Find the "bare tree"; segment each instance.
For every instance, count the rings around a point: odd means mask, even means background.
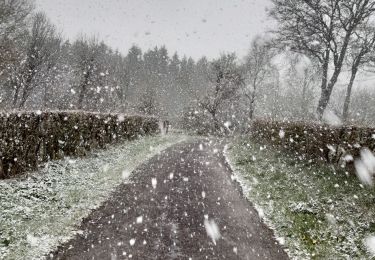
[[[101,72],[100,65],[100,46],[96,38],[87,39],[86,37],[82,37],[73,44],[74,71],[76,76],[74,86],[78,90],[78,94],[77,109],[84,109],[84,102],[86,98],[90,91],[93,92],[96,90],[95,85],[96,84]]]
[[[370,63],[375,59],[373,53],[375,50],[375,29],[374,25],[370,23],[369,18],[364,24],[360,26],[358,30],[353,36],[351,43],[351,47],[350,52],[348,56],[348,61],[350,68],[351,77],[347,87],[343,109],[343,113],[342,116],[344,121],[347,121],[348,117],[350,103],[352,90],[355,79],[359,70]]]
[[[272,67],[271,62],[272,55],[271,50],[265,40],[258,36],[253,41],[249,52],[246,58],[245,67],[245,83],[243,86],[243,94],[248,101],[249,113],[249,120],[253,119],[255,108],[255,102],[258,89],[260,87],[264,84],[266,79],[270,76]]]
[[[9,78],[16,76],[14,75],[18,70],[18,68],[23,59],[23,50],[25,49],[24,38],[27,33],[27,26],[28,18],[34,7],[33,2],[29,0],[4,0],[0,2],[0,79],[3,83],[3,86],[1,96],[1,103],[11,103],[10,97],[12,94],[13,85],[9,84]]]
[[[218,115],[222,105],[236,94],[239,88],[244,82],[243,78],[235,62],[236,58],[235,54],[223,54],[219,59],[215,60],[211,63],[211,72],[210,81],[213,85],[213,89],[209,89],[208,94],[204,98],[199,101],[199,106],[205,110],[211,115],[213,122],[215,131],[220,131],[220,125]]]
[[[62,66],[64,65],[60,60],[62,53],[62,38],[59,36],[55,36],[49,40],[47,44],[47,48],[49,51],[49,58],[45,61],[43,73],[40,78],[39,84],[43,87],[43,103],[42,105],[43,109],[46,109],[51,101],[50,98],[51,94],[50,91],[55,85],[58,81],[61,76],[61,73],[63,70]]]
[[[16,107],[19,99],[18,107],[23,108],[26,102],[36,85],[37,78],[43,70],[44,66],[48,67],[48,63],[52,62],[52,63],[56,62],[57,58],[55,55],[56,48],[59,48],[61,42],[56,35],[55,27],[50,22],[44,13],[38,13],[33,16],[31,30],[26,40],[27,43],[25,61],[21,69],[20,74],[16,76],[14,84],[15,90],[13,101],[13,106]],[[55,61],[51,60],[55,58]]]
[[[15,40],[19,36],[19,32],[24,30],[26,25],[27,18],[34,8],[33,1],[29,0],[2,0],[0,3],[0,39],[4,40],[5,39]]]
[[[370,0],[272,0],[274,5],[269,14],[278,22],[279,26],[276,33],[278,42],[290,47],[294,51],[302,53],[310,57],[317,59],[322,67],[321,80],[321,94],[317,109],[318,117],[321,119],[330,99],[332,92],[344,65],[351,39],[361,25],[366,22],[375,10],[375,2]],[[331,65],[333,71],[331,77],[329,75]]]

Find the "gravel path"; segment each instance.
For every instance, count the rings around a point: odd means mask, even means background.
[[[288,259],[287,255],[276,241],[272,232],[263,224],[254,208],[242,195],[239,185],[231,179],[231,171],[226,163],[222,152],[224,144],[205,140],[200,140],[172,146],[137,169],[130,182],[119,186],[112,198],[83,221],[81,228],[83,233],[58,249],[50,258],[57,259]]]

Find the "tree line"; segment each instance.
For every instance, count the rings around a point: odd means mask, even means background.
[[[137,46],[132,46],[126,55],[114,50],[96,37],[81,35],[73,42],[64,39],[44,13],[40,12],[35,12],[35,8],[31,1],[23,0],[8,0],[0,2],[0,46],[1,50],[0,65],[0,105],[2,109],[41,109],[64,110],[71,109],[108,112],[131,112],[161,115],[176,114],[198,96],[196,90],[203,85],[204,77],[203,73],[208,70],[208,61],[204,56],[196,62],[190,57],[181,57],[176,53],[170,56],[165,46],[153,48],[144,52]]]
[[[239,60],[234,53],[223,53],[218,58],[209,60],[205,57],[195,60],[187,56],[180,57],[177,53],[169,54],[167,48],[163,46],[144,51],[135,45],[125,54],[113,49],[95,37],[82,35],[72,42],[63,38],[56,28],[44,13],[36,11],[31,0],[8,0],[0,2],[0,109],[5,110],[80,110],[104,112],[139,113],[168,117],[188,128],[201,132],[214,131],[228,132],[247,129],[255,116],[276,119],[322,120],[334,116],[344,121],[374,124],[375,110],[373,105],[375,93],[369,88],[352,92],[359,72],[373,70],[374,60],[375,32],[373,22],[375,1],[365,0],[272,0],[273,5],[268,14],[278,23],[276,29],[271,33],[255,37],[250,44],[248,54]],[[349,75],[344,88],[338,84],[342,75]]]

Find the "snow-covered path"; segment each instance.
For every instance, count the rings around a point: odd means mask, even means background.
[[[218,259],[287,259],[287,255],[276,241],[272,233],[261,221],[257,213],[251,205],[242,195],[239,186],[231,177],[231,172],[222,153],[224,145],[206,140],[200,140],[179,144],[166,150],[138,168],[131,181],[118,187],[111,199],[85,219],[81,227],[83,233],[60,248],[53,257],[57,259]]]

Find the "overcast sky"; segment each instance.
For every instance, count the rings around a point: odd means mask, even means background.
[[[216,57],[222,52],[236,52],[240,57],[245,55],[252,39],[255,35],[266,31],[270,23],[265,10],[270,0],[35,0],[39,9],[45,11],[56,26],[62,31],[64,36],[70,39],[75,39],[80,33],[97,35],[112,47],[126,54],[131,44],[136,44],[145,50],[155,46],[164,44],[170,52],[178,51],[180,55],[184,54],[197,58],[204,55],[210,58]]]

